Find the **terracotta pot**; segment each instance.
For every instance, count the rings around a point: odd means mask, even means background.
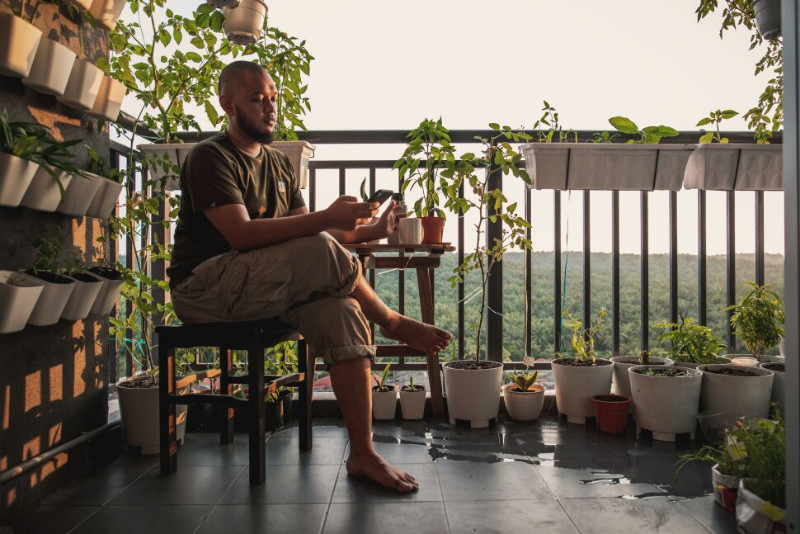
[[[441,217],[420,217],[423,230],[422,244],[437,244],[442,243],[442,240],[445,223],[445,219]]]
[[[602,432],[613,434],[624,433],[627,425],[628,412],[631,402],[631,398],[626,396],[613,394],[601,394],[592,397],[592,402],[595,410],[597,422],[597,428]]]

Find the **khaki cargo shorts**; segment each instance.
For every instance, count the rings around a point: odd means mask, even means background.
[[[297,329],[305,338],[314,354],[329,364],[342,360],[364,357],[374,358],[375,348],[371,343],[370,327],[357,301],[350,296],[360,279],[360,262],[326,232],[244,252],[233,251],[208,259],[193,270],[192,274],[170,291],[177,316],[186,323],[225,322],[245,321],[274,317]]]

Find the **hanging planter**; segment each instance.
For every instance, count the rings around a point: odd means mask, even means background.
[[[151,180],[156,181],[165,180],[165,190],[172,191],[180,189],[180,170],[189,153],[196,143],[164,143],[160,144],[146,144],[138,145],[138,149],[144,153],[147,160],[148,172]]]
[[[223,30],[228,40],[240,45],[246,45],[255,43],[261,36],[265,21],[268,9],[267,4],[262,0],[241,0],[236,8],[224,9],[225,19],[223,23]]]
[[[94,195],[92,200],[87,209],[86,215],[103,220],[106,220],[113,211],[119,200],[120,193],[123,187],[123,184],[107,178],[84,171],[87,174],[92,174],[94,180],[98,181],[100,185]]]
[[[63,171],[56,170],[57,174],[55,178],[42,166],[38,166],[30,185],[27,189],[20,203],[21,206],[31,209],[47,212],[54,212],[62,198],[62,191],[65,191],[72,179],[72,175]]]
[[[771,40],[777,38],[781,32],[781,0],[754,0],[752,4],[757,26],[759,31],[765,39]]]
[[[40,281],[44,287],[27,323],[37,326],[45,326],[57,323],[76,284],[74,280],[51,272],[39,271],[35,273],[30,270],[25,273]]]
[[[0,335],[19,331],[23,329],[28,321],[44,286],[39,281],[20,273],[0,270]]]
[[[782,190],[782,149],[781,145],[734,143],[706,143],[698,145],[689,159],[684,177],[683,187],[687,189],[715,190],[778,191]]]
[[[41,93],[57,95],[62,95],[65,91],[76,55],[72,50],[58,42],[47,37],[40,40],[30,74],[22,79],[23,84]]]
[[[91,63],[76,57],[74,61],[67,85],[63,94],[56,97],[56,100],[61,103],[80,110],[91,110],[99,91],[103,76],[103,72],[98,67]]]
[[[308,179],[310,159],[314,157],[315,146],[305,141],[275,141],[268,146],[278,150],[285,154],[289,159],[292,165],[299,188],[304,189],[308,187]]]
[[[103,285],[101,280],[91,275],[79,272],[71,274],[67,277],[75,281],[75,287],[68,300],[61,315],[62,319],[70,321],[84,320],[87,317]]]
[[[60,213],[76,217],[81,217],[85,215],[96,194],[102,183],[97,176],[90,173],[85,173],[82,175],[74,175],[65,191],[64,195],[56,210]]]
[[[30,23],[8,12],[1,12],[0,17],[0,74],[8,76],[21,77],[29,76],[42,35],[41,31]]]
[[[116,26],[118,20],[126,4],[126,0],[93,0],[89,9],[89,13],[102,25],[109,30],[113,30]]]
[[[100,267],[91,267],[88,272],[102,281],[102,286],[89,312],[96,315],[108,315],[111,311],[116,303],[122,287],[125,283],[119,270]]]
[[[125,85],[109,76],[103,76],[96,98],[89,112],[91,116],[110,121],[115,121],[118,117],[121,106],[127,92]]]
[[[33,162],[4,152],[0,152],[0,206],[17,207],[20,203],[32,181],[38,169],[39,165]]]
[[[234,8],[240,5],[240,0],[207,0],[207,3],[216,7],[217,8]]]

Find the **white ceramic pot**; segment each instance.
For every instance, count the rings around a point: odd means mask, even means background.
[[[740,479],[739,483],[736,504],[736,519],[738,532],[745,534],[786,533],[786,514],[785,510],[765,501],[747,488],[747,479]]]
[[[32,67],[28,76],[22,79],[22,83],[28,87],[45,94],[62,95],[65,91],[76,54],[67,47],[52,39],[42,38],[39,44]]]
[[[56,100],[61,103],[80,110],[90,110],[92,107],[98,94],[103,77],[103,73],[98,67],[91,63],[76,57],[73,63],[68,82],[63,94],[56,97]]]
[[[160,435],[159,420],[159,390],[158,386],[146,388],[126,387],[124,383],[126,378],[117,383],[117,387],[123,435],[126,446],[140,448],[142,455],[159,454]],[[182,443],[184,438],[187,413],[187,405],[176,405],[176,440]]]
[[[654,440],[674,442],[676,434],[689,434],[690,438],[694,438],[703,377],[703,373],[696,369],[678,368],[689,376],[664,376],[640,374],[638,371],[649,369],[677,369],[671,365],[629,366],[628,371],[634,409],[634,417],[638,428],[651,431]]]
[[[725,144],[715,143],[699,144],[687,163],[683,186],[687,189],[726,190],[761,190],[778,191],[782,190],[782,149],[781,145],[763,144],[731,143]]]
[[[314,157],[315,146],[305,141],[275,141],[268,146],[278,150],[287,156],[291,162],[298,185],[301,189],[307,188],[308,184],[309,165],[310,159]]]
[[[81,217],[85,215],[96,194],[102,183],[96,176],[86,172],[84,176],[74,175],[67,188],[63,198],[56,208],[56,211],[70,216]]]
[[[28,321],[44,286],[41,282],[21,273],[0,270],[0,335],[19,331],[23,329]]]
[[[697,367],[703,372],[703,381],[701,393],[700,410],[704,412],[724,414],[721,417],[725,424],[732,425],[740,417],[768,418],[774,372],[766,369],[728,365],[706,364]],[[721,371],[731,369],[744,374],[741,376],[720,374],[714,371]]]
[[[90,14],[101,24],[109,30],[113,30],[115,27],[127,0],[93,0],[89,9]]]
[[[509,415],[513,420],[520,421],[531,421],[536,420],[540,416],[544,401],[545,391],[544,386],[538,383],[535,384],[525,392],[510,389],[516,385],[511,383],[503,386],[502,388],[505,407]]]
[[[30,274],[39,282],[43,284],[43,289],[28,320],[28,324],[39,326],[46,326],[54,324],[58,322],[69,298],[76,285],[74,280],[59,275],[55,275],[51,273],[38,273],[35,275]]]
[[[610,394],[613,369],[613,364],[608,360],[597,359],[597,365],[585,366],[568,365],[563,362],[572,358],[565,358],[552,360],[552,369],[555,385],[556,400],[559,413],[567,416],[568,423],[585,424],[587,417],[595,417],[595,412],[592,400],[593,395]]]
[[[394,388],[394,386],[390,386],[393,388],[389,391],[379,391],[373,388],[372,393],[372,406],[373,418],[376,420],[393,420],[395,416],[397,404],[397,393]]]
[[[108,315],[111,311],[116,303],[123,285],[124,281],[119,271],[95,267],[90,269],[90,274],[102,280],[103,284],[91,309],[90,313],[97,315]]]
[[[764,38],[769,40],[777,38],[781,32],[781,0],[753,0],[752,5],[755,16],[758,29]]]
[[[11,12],[0,12],[0,74],[7,76],[22,77],[28,76],[31,70],[42,35],[40,30],[21,18],[16,16]]]
[[[413,390],[405,390],[401,388],[400,393],[400,401],[402,418],[405,420],[418,420],[423,419],[427,394],[425,389],[421,386],[414,386],[421,388]]]
[[[66,190],[69,184],[72,179],[72,175],[60,170],[56,169],[57,175],[55,179],[43,166],[39,166],[33,178],[20,203],[20,205],[28,208],[48,212],[54,212],[62,198],[62,190]],[[61,184],[60,188],[57,181]]]
[[[223,30],[228,39],[236,44],[245,45],[254,43],[261,37],[268,9],[266,3],[262,0],[241,0],[236,8],[228,9],[224,9],[225,17],[223,24]]]
[[[83,320],[87,317],[97,297],[103,286],[103,281],[88,274],[76,273],[68,277],[75,281],[75,287],[68,300],[61,315],[62,319],[69,321]]]
[[[443,364],[444,379],[447,401],[447,406],[450,424],[456,424],[457,420],[468,421],[472,428],[487,428],[491,421],[497,419],[499,410],[503,369],[503,365],[498,362],[487,362],[495,365],[490,368],[484,369],[460,369],[453,366],[455,362],[448,362]]]
[[[617,356],[610,358],[614,365],[612,381],[612,393],[614,393],[632,398],[630,381],[628,373],[628,369],[634,366],[641,365],[639,356]],[[675,363],[671,359],[659,357],[650,357],[650,361],[649,365],[662,365],[671,366]]]
[[[2,152],[0,152],[0,206],[17,207],[20,203],[32,181],[35,174],[38,169],[39,165],[33,162]]]
[[[104,220],[108,218],[113,211],[119,201],[119,197],[124,184],[100,176],[94,175],[96,180],[100,181],[100,185],[87,209],[86,214],[88,216]]]
[[[771,398],[772,402],[775,402],[783,409],[785,405],[785,366],[785,362],[761,362],[759,367],[772,371],[774,375]]]
[[[96,98],[89,112],[90,115],[104,120],[115,121],[119,114],[120,109],[127,92],[125,85],[118,81],[108,76],[103,75],[101,83]]]
[[[165,179],[165,190],[171,191],[180,189],[180,170],[190,151],[195,145],[195,143],[164,143],[162,144],[146,144],[138,145],[138,149],[144,153],[147,159],[148,169],[150,180],[160,180]]]

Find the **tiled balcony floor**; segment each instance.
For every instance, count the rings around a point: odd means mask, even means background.
[[[421,484],[418,493],[399,495],[362,480],[347,477],[343,464],[349,444],[341,420],[315,420],[313,452],[299,453],[296,426],[279,431],[267,438],[267,484],[251,487],[248,483],[247,434],[237,434],[234,444],[218,445],[218,434],[189,433],[178,455],[178,473],[160,477],[157,456],[135,457],[127,455],[72,482],[25,509],[15,522],[13,533],[235,533],[239,532],[314,533],[446,533],[489,532],[674,533],[736,532],[734,518],[713,502],[708,465],[687,466],[675,479],[673,463],[691,444],[666,445],[652,442],[645,434],[637,438],[633,427],[622,437],[599,433],[591,426],[571,425],[548,416],[534,423],[502,422],[490,429],[474,430],[449,425],[444,420],[376,423],[373,437],[380,454],[414,475]]]

